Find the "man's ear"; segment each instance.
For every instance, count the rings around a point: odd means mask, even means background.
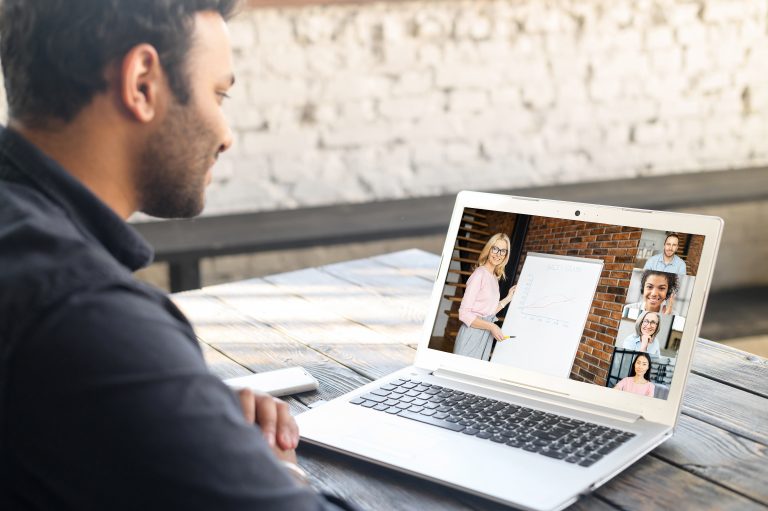
[[[164,76],[157,51],[151,44],[141,44],[134,47],[124,56],[120,71],[119,84],[120,98],[125,108],[138,122],[145,123],[151,122],[157,114],[161,91],[163,90]]]

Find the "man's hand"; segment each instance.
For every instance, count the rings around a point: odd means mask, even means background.
[[[298,427],[294,419],[290,414],[288,404],[281,400],[264,393],[255,393],[248,388],[237,391],[245,418],[247,422],[258,424],[265,439],[279,459],[296,463],[295,449],[298,444],[299,438]]]

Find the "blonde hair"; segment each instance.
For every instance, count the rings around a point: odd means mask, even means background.
[[[476,267],[479,267],[485,265],[489,258],[491,248],[497,241],[502,240],[506,243],[507,248],[507,252],[502,263],[494,268],[494,274],[497,279],[506,279],[505,267],[509,259],[511,246],[510,238],[505,233],[496,233],[487,242],[479,255]]]
[[[650,314],[655,314],[657,318],[657,324],[654,332],[651,337],[652,342],[659,332],[661,327],[661,315],[659,312],[649,311],[643,311],[638,317],[635,326],[636,334],[642,338],[642,323],[645,318]]]

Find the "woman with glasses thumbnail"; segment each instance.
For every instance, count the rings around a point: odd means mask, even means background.
[[[652,366],[650,358],[647,353],[639,353],[635,358],[630,369],[629,376],[618,382],[614,388],[618,390],[653,397],[654,393],[654,384],[650,382],[646,376],[650,376]]]
[[[512,287],[504,299],[500,300],[499,280],[505,277],[505,267],[509,258],[510,239],[506,234],[498,233],[491,237],[482,250],[474,270],[467,282],[459,311],[459,318],[462,323],[454,345],[453,353],[489,361],[493,338],[501,342],[504,337],[499,327],[494,323],[496,319],[495,315],[511,301],[516,286]]]
[[[635,323],[635,333],[630,335],[623,340],[623,348],[640,352],[645,352],[653,356],[660,356],[660,347],[656,337],[660,329],[660,314],[652,311],[645,311],[639,315]]]

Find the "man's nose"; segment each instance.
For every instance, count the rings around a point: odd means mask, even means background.
[[[219,154],[224,152],[228,150],[232,146],[234,139],[233,133],[228,123],[224,127],[225,131],[224,136],[218,151]]]

